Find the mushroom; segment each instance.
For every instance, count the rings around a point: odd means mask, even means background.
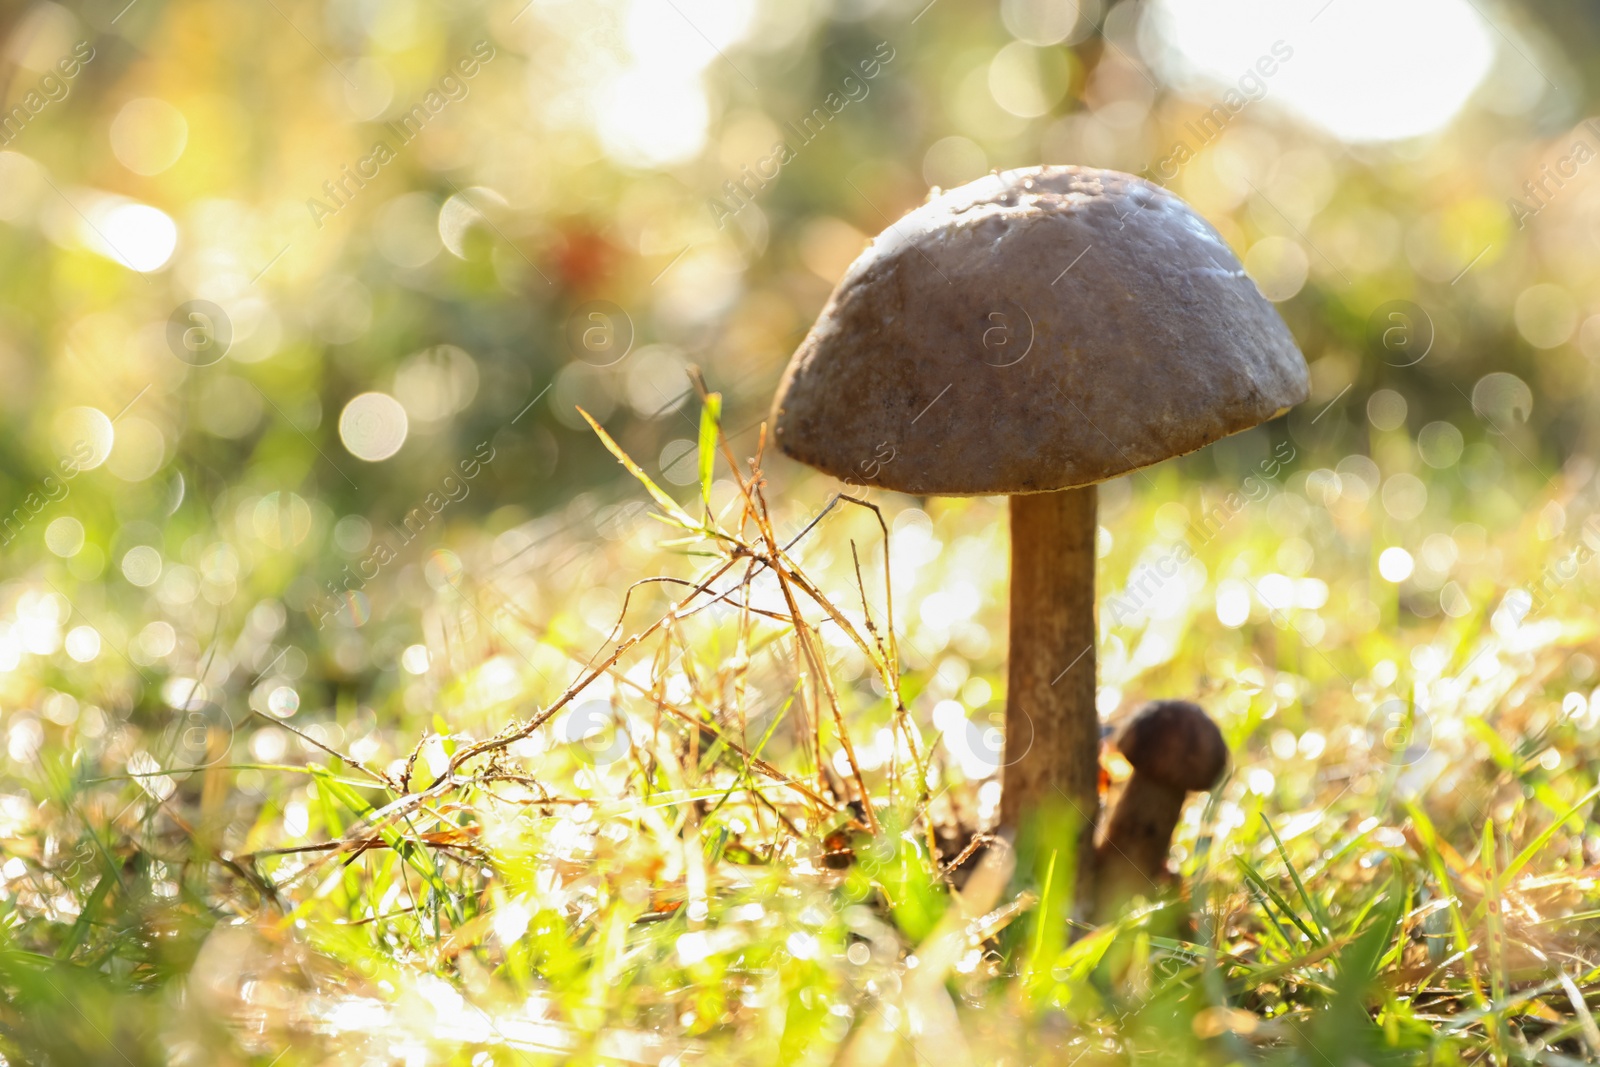
[[[1108,919],[1119,905],[1137,895],[1153,897],[1172,879],[1166,867],[1171,838],[1188,792],[1213,789],[1227,765],[1228,750],[1220,730],[1198,705],[1184,700],[1159,700],[1144,705],[1120,733],[1116,746],[1134,769],[1114,810],[1096,852],[1096,914]]]
[[[1308,370],[1287,328],[1216,231],[1176,196],[1140,178],[1112,171],[1052,166],[998,172],[934,197],[879,235],[845,273],[787,368],[773,404],[775,440],[786,455],[848,482],[922,495],[1009,495],[1011,550],[1009,660],[1001,824],[1008,830],[1041,811],[1064,814],[1074,824],[1060,858],[1077,863],[1079,904],[1089,900],[1091,848],[1099,804],[1095,653],[1096,483],[1175,457],[1273,418],[1308,397]]]

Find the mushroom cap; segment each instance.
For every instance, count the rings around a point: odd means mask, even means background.
[[[787,455],[846,481],[921,494],[975,495],[1041,492],[1091,484],[1195,450],[1274,417],[1308,397],[1308,369],[1287,327],[1216,231],[1178,197],[1142,179],[1114,171],[1054,165],[995,173],[935,197],[881,233],[850,267],[791,361],[774,401],[776,441]]]
[[[1145,704],[1123,729],[1117,740],[1118,749],[1138,773],[1161,783],[1188,791],[1207,790],[1213,787],[1227,766],[1228,750],[1222,733],[1201,707],[1194,703],[1182,700],[1158,700]]]

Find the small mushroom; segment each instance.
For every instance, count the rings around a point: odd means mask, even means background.
[[[1096,483],[1184,454],[1273,418],[1308,397],[1308,369],[1286,326],[1216,231],[1177,196],[1138,177],[1111,171],[1055,165],[996,173],[932,198],[878,236],[846,272],[790,363],[773,404],[775,441],[786,455],[848,482],[922,495],[1009,495],[1011,560],[1002,829],[1020,829],[1025,815],[1064,814],[1075,840],[1051,845],[1076,866],[1080,907],[1091,900],[1093,832],[1099,817],[1095,647]]]
[[[1219,728],[1196,703],[1181,700],[1164,700],[1147,703],[1122,730],[1115,745],[1134,769],[1115,808],[1097,850],[1097,917],[1110,919],[1117,908],[1134,896],[1155,897],[1172,878],[1166,867],[1172,834],[1178,822],[1187,792],[1213,789],[1226,767],[1229,752]]]

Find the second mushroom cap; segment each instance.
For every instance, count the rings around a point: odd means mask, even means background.
[[[1197,704],[1181,700],[1158,700],[1148,704],[1124,727],[1116,742],[1118,749],[1134,769],[1165,785],[1186,791],[1210,790],[1225,770],[1228,758],[1228,749],[1221,731]]]

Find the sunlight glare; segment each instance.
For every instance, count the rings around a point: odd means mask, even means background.
[[[1274,100],[1347,142],[1391,141],[1414,137],[1442,128],[1455,116],[1490,70],[1496,49],[1489,28],[1468,0],[1415,0],[1406,4],[1378,0],[1302,0],[1287,4],[1270,0],[1156,0],[1141,28],[1141,46],[1168,79],[1190,89],[1209,82],[1208,96],[1236,86],[1249,98]],[[1256,76],[1257,61],[1276,56],[1271,76]]]
[[[621,162],[645,168],[684,162],[695,157],[705,144],[710,115],[706,94],[695,73],[652,67],[640,67],[627,70],[615,79],[601,97],[597,116],[603,143],[609,155]]]
[[[710,65],[727,48],[743,38],[751,22],[754,4],[749,0],[681,0],[667,5],[653,0],[635,0],[626,17],[625,39],[629,50],[643,67],[700,70]]]
[[[665,166],[692,160],[705,146],[711,113],[701,74],[716,60],[732,63],[724,51],[742,40],[750,28],[755,5],[749,0],[695,0],[672,4],[635,0],[628,9],[623,35],[631,61],[600,90],[596,105],[596,120],[606,152],[620,163],[641,167]]]

